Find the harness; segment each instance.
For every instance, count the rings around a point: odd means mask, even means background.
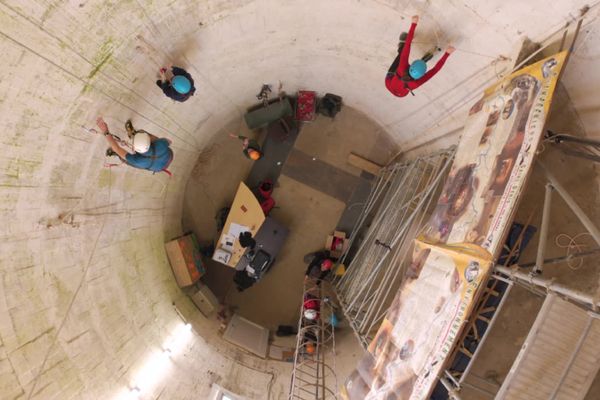
[[[166,172],[171,178],[172,173],[167,169],[172,161],[173,159],[173,153],[170,147],[167,147],[167,151],[169,155],[169,158],[166,164],[160,171],[156,171],[151,169],[155,161],[156,160],[162,157],[166,153],[163,153],[157,156],[155,146],[154,148],[151,144],[150,148],[152,149],[152,154],[150,156],[138,153],[142,157],[151,160],[150,165],[144,169],[151,171],[155,174],[157,172]],[[135,130],[134,135],[138,133],[144,133],[149,134],[144,130]]]
[[[415,80],[407,73],[406,72],[402,75],[398,74],[398,72],[396,72],[396,76],[402,81],[405,89],[409,91],[412,96],[416,96],[406,82],[413,81]]]

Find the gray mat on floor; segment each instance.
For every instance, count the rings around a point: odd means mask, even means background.
[[[281,123],[278,122],[270,124],[267,130],[267,134],[262,144],[263,156],[261,159],[255,162],[246,180],[246,184],[251,188],[257,187],[262,180],[269,179],[276,182],[285,164],[289,154],[293,147],[299,131],[294,120],[287,119],[287,124],[290,128],[289,133],[287,133]]]
[[[349,236],[363,209],[371,190],[374,176],[367,173],[363,173],[359,181],[348,201],[336,228],[336,230],[345,232]]]
[[[356,188],[362,179],[325,162],[317,159],[315,161],[311,156],[294,148],[290,153],[283,169],[282,174],[309,186],[317,190],[335,198],[347,204]]]

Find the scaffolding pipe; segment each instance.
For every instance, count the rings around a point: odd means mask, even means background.
[[[517,280],[524,283],[528,283],[534,285],[547,291],[554,292],[560,294],[576,301],[590,306],[595,309],[596,307],[600,306],[600,301],[595,300],[591,295],[567,287],[561,284],[553,282],[552,280],[528,274],[518,270],[499,265],[496,264],[495,271],[503,274],[507,276],[512,280]]]
[[[384,221],[387,213],[390,208],[396,202],[392,201],[402,194],[401,190],[408,177],[412,173],[415,168],[416,163],[410,165],[407,172],[401,178],[399,182],[394,181],[393,183],[394,187],[389,190],[384,201],[388,200],[383,210],[379,210],[364,242],[373,243],[372,238],[377,232],[376,227],[380,226],[384,226]],[[341,291],[354,291],[359,283],[364,279],[365,275],[369,275],[365,268],[358,269],[354,268],[350,268],[350,273],[348,277],[342,281],[340,288]],[[362,246],[354,258],[360,260],[364,253],[363,249],[367,249],[367,256],[373,249],[373,247]],[[352,275],[352,271],[357,271],[358,279],[349,279]],[[345,282],[350,282],[349,286],[345,286]],[[370,257],[362,257],[368,261]]]
[[[356,225],[350,236],[353,241],[359,238],[366,221],[371,218],[370,226],[365,232],[360,245],[345,275],[335,280],[335,288],[344,314],[362,346],[366,348],[369,340],[369,334],[386,313],[392,289],[398,287],[402,280],[405,260],[410,255],[409,235],[420,228],[432,203],[434,195],[452,162],[455,147],[427,156],[421,157],[400,167],[396,165],[390,166],[399,172],[389,177],[382,174],[364,207]],[[347,257],[348,251],[342,256]]]
[[[437,171],[439,177],[439,161],[430,172],[427,182],[428,189],[421,192],[415,199],[419,197],[419,201],[409,218],[405,220],[402,230],[394,239],[394,243],[398,243],[401,239],[404,242],[414,222],[417,218],[417,214],[423,210],[424,203],[430,204],[432,189],[437,184],[431,182],[434,175]],[[400,268],[394,268],[398,259],[402,253],[407,251],[405,244],[407,243],[402,243],[397,249],[390,261],[383,277],[383,282],[389,282],[389,278],[393,270],[395,271],[393,280],[390,282],[394,282],[397,277]],[[363,330],[376,306],[380,308],[383,303],[382,301],[371,302],[366,312],[366,316],[359,328]],[[388,293],[392,285],[388,284],[381,287],[377,290],[377,300],[384,300]],[[381,294],[383,290],[386,294],[381,298]],[[404,221],[405,214],[401,217]],[[422,184],[420,180],[419,186]],[[392,247],[396,247],[393,243]],[[421,177],[425,175],[424,173]],[[371,329],[372,324],[369,329]]]
[[[565,256],[551,258],[543,260],[544,265],[555,264],[563,262],[572,260],[577,258],[581,258],[599,253],[600,253],[600,248],[597,248],[586,251],[569,254]],[[522,268],[526,268],[531,267],[536,265],[535,261],[530,263],[520,264],[518,265]]]
[[[584,226],[589,232],[596,242],[600,245],[600,231],[579,206],[568,192],[562,185],[549,171],[539,159],[538,162],[542,167],[548,180],[556,191],[561,195],[567,204],[575,214],[580,220]]]
[[[552,191],[553,189],[551,184],[547,183],[545,187],[545,193],[541,226],[536,259],[536,263],[534,271],[538,273],[541,273],[543,269],[545,250],[547,242],[547,237],[549,226]]]
[[[481,339],[477,345],[477,347],[459,380],[459,384],[462,384],[468,375],[474,363],[488,336],[494,325],[499,314],[503,307],[505,302],[509,295],[514,283],[512,281],[508,281],[507,284],[508,285],[498,305],[497,305],[493,315]],[[491,278],[497,279],[493,277]]]
[[[376,313],[376,317],[366,331],[368,332],[373,329],[374,325],[384,317],[389,307],[382,311],[383,306],[384,302],[380,302],[377,309]],[[423,221],[426,214],[423,210],[427,210],[430,206],[434,196],[430,196],[426,206],[421,210],[422,212],[421,216],[417,224],[419,229],[422,225]],[[399,264],[400,266],[404,266],[404,263],[409,252],[408,251],[410,247],[404,244],[405,248],[400,248],[400,250],[403,250]],[[444,173],[450,164],[447,159],[445,164],[442,168],[435,171],[437,173]],[[397,268],[392,279],[392,282],[395,282],[398,277],[398,274],[402,272],[403,268]],[[384,299],[388,296],[392,286],[391,284],[387,285],[386,290],[384,295]],[[438,165],[436,168],[440,167]]]
[[[446,377],[442,376],[439,379],[440,381],[446,389],[448,391],[449,399],[456,400],[462,400],[459,396],[458,391],[450,382]]]
[[[406,165],[398,166],[400,165],[396,165],[391,168],[386,168],[386,174],[381,173],[374,188],[369,195],[362,212],[352,230],[352,234],[350,238],[348,247],[340,259],[340,263],[343,264],[352,245],[357,235],[355,233],[359,231],[367,217],[370,213],[374,205],[384,191],[384,189],[394,174],[399,173],[399,170],[406,168]]]
[[[388,190],[384,198],[384,202],[390,197],[395,198],[401,187],[414,168],[414,164],[409,166],[406,172],[392,181]],[[381,223],[382,215],[384,215],[392,204],[392,202],[388,201],[386,206],[382,212],[380,209],[374,218],[375,220],[372,225],[372,227],[376,226]],[[347,285],[349,282],[351,287],[354,281],[348,278],[353,275],[355,269],[350,269],[347,277],[341,281],[339,288],[342,291],[348,289]],[[361,246],[354,259],[360,259],[363,255],[363,250],[367,246]],[[371,228],[367,234],[367,236],[364,240],[365,242],[369,242],[375,230]],[[354,237],[357,235],[353,234],[351,235]],[[361,270],[356,273],[362,272]],[[368,251],[371,248],[367,248]]]
[[[395,237],[390,245],[393,248],[397,243],[400,240],[401,236],[407,229],[411,224],[416,214],[420,209],[423,204],[425,199],[430,195],[434,187],[436,187],[440,180],[443,174],[439,173],[433,183],[429,186],[427,190],[426,195],[422,196],[418,204],[415,208],[408,220],[404,221],[401,231],[400,235]],[[385,260],[385,257],[379,261],[374,269],[377,271],[381,266],[383,261]],[[357,299],[356,297],[350,305],[350,309],[354,303]],[[366,281],[361,287],[363,288],[359,292],[363,290],[366,283]]]

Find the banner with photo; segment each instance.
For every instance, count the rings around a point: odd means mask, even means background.
[[[486,90],[482,98],[471,108],[453,165],[434,211],[414,246],[414,253],[403,283],[366,354],[341,390],[342,397],[349,400],[428,399],[460,334],[463,323],[467,320],[482,289],[486,285],[494,261],[501,249],[534,159],[556,85],[568,53],[562,52],[519,70]]]
[[[474,304],[473,299],[479,287],[485,283],[492,265],[485,253],[474,247],[467,252],[458,252],[452,248],[415,241],[414,253],[402,288],[370,346],[367,353],[345,385],[345,397],[351,399],[395,399],[426,398],[438,374]]]
[[[565,51],[517,71],[485,91],[483,97],[470,109],[454,162],[434,212],[424,229],[422,239],[429,242],[448,244],[472,243],[480,246],[495,256],[502,246],[501,242],[510,223],[540,140],[557,81],[567,55]]]

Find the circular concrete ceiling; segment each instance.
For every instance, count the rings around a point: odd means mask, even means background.
[[[521,37],[543,38],[571,17],[584,2],[572,0],[551,4],[539,1],[519,5],[503,2],[439,2],[384,0],[283,1],[279,0],[143,1],[62,1],[8,0],[0,5],[0,46],[3,55],[0,100],[3,152],[1,159],[2,215],[0,325],[0,391],[9,398],[110,398],[129,386],[146,359],[181,321],[171,302],[183,301],[165,258],[163,242],[181,233],[181,207],[186,179],[204,145],[228,122],[240,118],[264,82],[292,93],[301,88],[338,94],[349,105],[369,115],[404,148],[423,142],[462,123],[461,107],[511,62],[495,62],[500,54],[511,58]],[[247,365],[232,361],[196,335],[178,362],[167,369],[171,377],[150,392],[172,400],[208,396],[211,382],[247,382],[238,389],[249,398],[266,398],[266,385],[283,395],[289,375],[282,369],[275,375],[265,364]],[[131,117],[136,126],[173,140],[176,157],[172,167],[174,178],[121,167],[105,168],[105,140],[86,131],[101,114],[115,133],[122,133],[122,123]],[[383,86],[384,73],[394,57],[399,33],[408,27],[411,14],[421,14],[415,49],[419,53],[435,43],[443,47],[451,43],[458,48],[437,78],[418,90],[417,96],[397,100]],[[165,98],[154,84],[158,68],[171,61],[188,69],[196,79],[197,93],[190,101],[178,105]]]

